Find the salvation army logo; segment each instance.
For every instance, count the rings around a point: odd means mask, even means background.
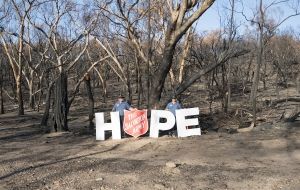
[[[125,109],[124,115],[124,119],[123,126],[124,130],[127,134],[132,136],[136,138],[140,136],[145,134],[148,130],[148,129],[147,110],[142,110],[126,111]]]

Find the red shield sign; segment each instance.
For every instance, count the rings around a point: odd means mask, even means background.
[[[127,111],[125,110],[124,114],[124,118],[123,127],[125,132],[130,135],[136,138],[144,134],[148,131],[148,125],[147,114],[147,110],[141,110]]]

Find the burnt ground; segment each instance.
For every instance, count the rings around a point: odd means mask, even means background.
[[[231,134],[211,131],[201,136],[196,137],[178,138],[164,136],[157,139],[152,139],[148,137],[137,139],[130,138],[119,140],[96,141],[94,135],[82,132],[75,129],[83,129],[86,122],[79,118],[73,119],[70,123],[71,132],[44,134],[39,125],[41,115],[34,113],[30,113],[22,117],[15,117],[13,113],[0,115],[0,189],[145,189],[288,189],[300,190],[300,122],[264,124],[255,128],[249,132]]]

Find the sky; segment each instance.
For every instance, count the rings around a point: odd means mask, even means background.
[[[226,14],[224,7],[229,8],[228,0],[217,0],[205,13],[199,20],[196,27],[198,32],[208,32],[212,30],[220,29],[220,17],[225,19],[227,14],[229,14],[230,10]],[[253,18],[253,12],[255,12],[259,2],[258,0],[236,0],[236,11],[235,13],[236,23],[240,25],[239,31],[242,35],[247,28],[254,28],[250,24],[241,13],[242,11],[246,15],[247,19]],[[295,12],[288,6],[297,0],[293,0],[288,3],[290,4],[283,3],[277,4],[279,5],[274,5],[267,9],[267,14],[273,17],[276,23],[280,21],[287,16],[292,14]],[[287,20],[278,27],[280,31],[286,30],[291,27],[296,33],[300,34],[300,14]],[[264,7],[268,6],[273,2],[277,2],[280,0],[263,0]],[[298,10],[300,11],[300,5]]]

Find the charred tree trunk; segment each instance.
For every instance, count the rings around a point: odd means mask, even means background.
[[[35,108],[35,100],[34,102],[35,98],[34,100],[33,85],[33,80],[32,78],[29,84],[29,106],[31,110],[34,110]]]
[[[209,107],[210,115],[214,114],[213,113],[212,108],[212,104],[214,100],[213,94],[214,96],[213,87],[214,83],[213,78],[214,73],[212,71],[211,75],[208,80],[208,84],[209,98],[208,96],[209,103]]]
[[[42,85],[42,77],[39,77],[38,89],[40,89],[40,91],[38,97],[37,108],[37,112],[41,111],[40,110],[40,107],[43,94]]]
[[[4,108],[3,92],[2,82],[1,80],[0,85],[0,114],[4,114],[5,113]]]
[[[147,60],[147,72],[146,70],[147,76],[147,107],[148,109],[152,107],[156,104],[156,102],[155,100],[153,104],[151,99],[150,101],[150,99],[151,93],[150,95],[151,87],[151,74],[150,69],[151,51],[151,11],[149,11],[148,14],[147,24],[148,30],[147,41],[148,39],[147,49],[148,47]],[[151,0],[148,0],[148,10],[151,10]]]
[[[232,85],[231,76],[231,64],[233,64],[229,62],[228,67],[227,83],[227,87],[226,100],[226,111],[229,112],[231,111],[231,83]]]
[[[17,94],[18,106],[18,115],[24,115],[24,104],[23,99],[22,84],[22,80],[23,72],[22,74],[23,68],[23,54],[22,56],[24,45],[23,41],[24,33],[24,28],[25,30],[24,20],[26,19],[22,18],[21,17],[20,34],[18,41],[19,46],[18,49],[18,62],[19,66],[17,75],[16,80]]]
[[[42,119],[41,124],[41,126],[48,126],[48,122],[50,109],[50,102],[51,98],[52,90],[54,83],[53,81],[49,86],[48,89],[45,102],[46,102],[45,109]]]
[[[8,72],[10,73],[9,76],[8,81],[14,81],[10,84],[10,88],[12,93],[12,96],[16,101],[17,99],[16,84],[16,78],[14,77],[14,73],[12,72]]]
[[[102,86],[103,84],[103,89],[104,93],[103,91],[103,97],[104,99],[103,100],[105,104],[107,100],[107,89],[106,80],[104,80]]]
[[[298,95],[300,95],[300,72],[299,72],[296,79],[296,82]]]
[[[247,83],[253,80],[251,79],[250,81],[251,76],[250,78],[251,72],[251,68],[254,57],[255,56],[250,55],[250,58],[248,66],[246,72],[247,70],[246,75],[246,81],[245,79],[246,83]]]
[[[0,114],[4,114],[4,107],[3,92],[3,84],[4,86],[3,82],[4,78],[3,75],[3,71],[2,70],[3,70],[1,67],[1,72],[0,85]]]
[[[173,55],[174,55],[175,46],[166,46],[163,55],[162,63],[159,66],[155,75],[157,77],[153,77],[152,80],[152,87],[150,93],[150,101],[149,103],[151,108],[159,102],[161,98],[161,94],[164,86],[165,80],[168,74],[172,64]]]
[[[18,109],[18,115],[24,115],[24,105],[23,100],[22,85],[22,74],[23,73],[19,73],[19,77],[18,75],[16,82],[17,93]],[[20,72],[21,72],[22,69],[20,64],[20,70],[19,68]]]
[[[278,100],[280,98],[279,95],[279,84],[278,86],[279,80],[279,70],[276,75],[275,84],[276,82],[275,86],[276,85],[275,89],[276,93],[276,99]]]
[[[131,81],[130,75],[131,71],[130,70],[130,64],[127,64],[126,72],[127,76],[126,87],[127,85],[126,89],[127,87],[128,99],[131,104],[132,102],[132,94],[131,83],[130,79]]]
[[[94,117],[94,101],[91,85],[90,77],[91,76],[87,75],[84,80],[87,94],[88,98],[89,115],[89,129],[94,129],[94,125],[95,126],[93,121]]]
[[[261,70],[263,51],[263,40],[264,20],[264,16],[263,9],[262,0],[260,0],[260,11],[259,36],[258,48],[257,59],[257,63],[255,69],[254,77],[251,92],[251,98],[253,113],[253,122],[255,127],[256,125],[256,116],[257,110],[256,106],[257,100],[256,101],[258,86],[259,84],[260,68]]]
[[[267,80],[267,62],[265,62],[263,72],[263,87],[265,91],[267,88],[267,84],[266,86]]]
[[[68,90],[67,77],[67,73],[63,71],[60,74],[60,75],[56,81],[55,80],[54,95],[54,110],[53,108],[54,116],[54,127],[55,131],[68,131],[68,122],[67,120],[69,108],[68,103]]]
[[[29,76],[30,74],[28,81],[29,79],[28,83],[29,93],[29,107],[31,110],[35,110],[35,101],[34,86],[34,72],[35,71],[31,70]]]
[[[137,107],[140,108],[141,102],[141,91],[142,87],[141,78],[141,70],[140,68],[138,56],[135,53],[135,62],[136,66],[135,64],[136,72],[136,88],[137,86],[136,90],[138,97]]]
[[[222,107],[224,112],[227,113],[228,109],[228,95],[227,97],[228,93],[226,87],[227,87],[226,80],[226,76],[225,78],[226,72],[225,64],[221,66],[222,70],[222,93],[221,91],[222,95]]]
[[[226,105],[227,111],[229,111],[230,113],[231,107],[231,82],[232,84],[231,77],[231,66],[232,62],[230,61],[229,60],[228,66],[227,83],[227,95],[226,93],[227,101],[226,99],[227,107]],[[232,0],[231,3],[231,14],[230,21],[229,38],[229,48],[231,48],[233,39],[234,39],[234,34],[233,34],[235,29],[234,26],[234,20],[235,4],[235,0]]]

